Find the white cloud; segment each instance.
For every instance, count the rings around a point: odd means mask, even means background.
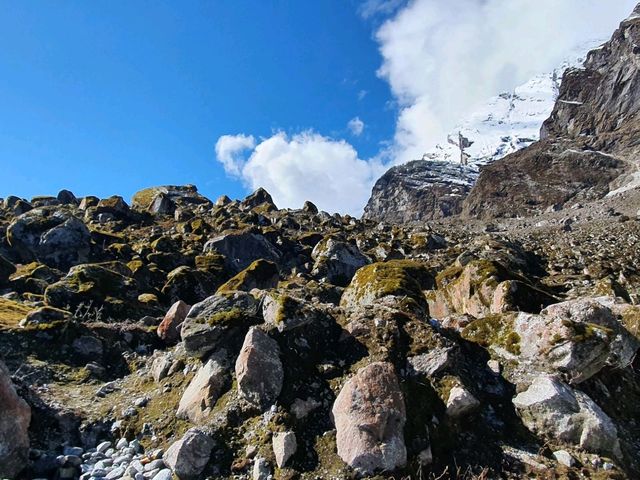
[[[609,37],[620,21],[626,17],[635,5],[637,0],[472,0],[449,2],[438,0],[413,0],[382,24],[375,34],[384,61],[377,74],[389,83],[399,108],[394,144],[386,153],[396,164],[420,157],[430,147],[443,139],[443,135],[479,103],[502,91],[511,89],[535,75],[555,68],[572,49],[585,42]]]
[[[217,141],[215,147],[216,157],[223,165],[226,172],[235,176],[240,176],[244,162],[243,153],[254,148],[256,144],[253,135],[222,135]]]
[[[404,0],[366,0],[359,6],[358,13],[365,19],[367,19],[377,15],[389,15],[406,1]]]
[[[365,126],[364,122],[358,117],[357,116],[353,118],[347,123],[348,130],[349,129],[354,136],[359,136],[363,133]]]
[[[276,204],[282,208],[300,208],[305,200],[311,200],[321,209],[331,212],[351,213],[357,215],[361,214],[374,182],[384,172],[384,167],[377,162],[360,159],[355,149],[345,141],[332,139],[310,131],[290,136],[282,132],[260,141],[240,168],[240,176],[248,187],[252,190],[263,186],[272,196]],[[238,163],[225,161],[225,158],[217,157],[230,174],[234,174]],[[247,139],[244,135],[226,137]]]
[[[358,100],[362,100],[367,96],[368,92],[369,91],[362,89],[364,90],[360,90],[357,95]]]
[[[299,208],[307,198],[326,211],[357,214],[361,213],[375,181],[386,169],[381,162],[400,163],[419,158],[436,143],[444,141],[445,134],[478,104],[502,91],[510,90],[537,74],[555,69],[569,52],[581,44],[597,39],[608,38],[621,20],[631,12],[637,0],[464,0],[448,1],[440,0],[366,0],[358,10],[364,18],[392,14],[374,33],[383,59],[378,75],[389,83],[393,97],[388,103],[397,114],[396,131],[393,140],[383,143],[382,151],[372,160],[363,160],[349,143],[320,135],[311,131],[291,136],[281,132],[258,142],[250,135],[224,135],[216,143],[216,155],[228,173],[241,178],[248,188],[266,187],[280,207]],[[365,124],[357,116],[347,124],[354,135],[360,135]],[[361,100],[367,93],[363,90],[357,96]]]

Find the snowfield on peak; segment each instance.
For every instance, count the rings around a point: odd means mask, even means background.
[[[452,130],[448,137],[449,143],[437,145],[425,153],[422,159],[460,163],[460,150],[458,146],[458,133],[472,144],[464,151],[469,156],[468,165],[478,167],[492,162],[530,145],[539,139],[541,125],[550,115],[558,96],[558,90],[565,71],[571,68],[581,68],[586,58],[587,52],[601,45],[602,41],[591,41],[575,49],[559,67],[550,72],[537,75],[510,92],[504,92],[488,100]]]

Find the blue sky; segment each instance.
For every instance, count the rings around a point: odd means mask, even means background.
[[[300,207],[307,198],[326,210],[360,214],[376,179],[390,166],[420,157],[478,104],[501,92],[511,90],[536,74],[552,71],[576,45],[610,36],[618,23],[630,13],[637,0],[387,0],[302,0],[76,1],[68,0],[0,1],[0,198],[12,194],[28,198],[70,188],[78,195],[121,195],[128,199],[136,190],[153,185],[194,183],[211,199],[223,193],[239,199],[258,186],[267,187],[280,207]]]
[[[246,194],[241,182],[230,179],[215,159],[214,146],[219,135],[246,130],[257,136],[269,136],[275,129],[296,132],[312,128],[331,136],[348,138],[363,155],[375,155],[379,141],[391,137],[395,120],[384,107],[390,98],[388,85],[374,74],[381,63],[370,24],[357,15],[357,4],[342,0],[302,1],[269,1],[227,0],[178,2],[76,1],[0,2],[0,164],[3,174],[0,196],[14,194],[28,198],[38,194],[56,194],[60,188],[69,188],[79,195],[94,194],[101,196],[120,194],[128,198],[134,191],[149,185],[195,183],[203,193],[214,198],[223,193],[238,197]],[[347,122],[356,116],[367,120],[367,130],[357,138],[348,131]]]

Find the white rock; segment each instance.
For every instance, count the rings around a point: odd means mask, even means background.
[[[582,392],[573,390],[569,385],[552,376],[545,375],[536,377],[528,389],[514,397],[513,402],[525,426],[535,434],[541,435],[547,438],[568,443],[582,448],[591,453],[604,454],[611,454],[617,457],[621,457],[617,428],[613,422],[592,399]]]
[[[449,394],[446,407],[446,414],[449,416],[454,418],[461,417],[475,410],[481,403],[467,390],[463,387],[457,386],[452,388]]]
[[[272,441],[272,445],[277,464],[279,468],[282,468],[296,451],[297,449],[297,444],[296,437],[294,432],[288,431],[290,432],[278,432],[273,434]]]
[[[252,473],[252,480],[268,480],[271,474],[267,461],[263,458],[257,458],[254,463]]]
[[[575,460],[571,454],[565,450],[559,450],[552,453],[559,463],[568,467],[572,467],[576,464]]]
[[[107,441],[101,443],[96,447],[96,451],[102,453],[106,452],[111,446],[112,445],[111,442]]]

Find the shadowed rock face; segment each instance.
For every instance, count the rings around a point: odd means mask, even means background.
[[[8,370],[0,360],[0,403],[2,410],[0,417],[0,478],[12,478],[25,468],[27,463],[29,444],[28,428],[31,417],[31,410],[25,401],[18,396],[12,383]]]
[[[592,148],[618,153],[624,153],[630,149],[637,152],[640,127],[638,116],[640,109],[640,4],[628,19],[622,22],[619,29],[613,34],[611,40],[588,54],[584,69],[569,70],[563,79],[559,97],[551,116],[544,124],[541,132],[543,138],[564,138],[581,139]]]
[[[640,11],[637,7],[633,14],[622,23],[609,42],[589,53],[583,69],[572,69],[565,74],[554,110],[541,129],[541,141],[526,149],[508,156],[482,169],[479,179],[464,204],[464,214],[473,217],[505,217],[529,215],[542,211],[553,205],[569,205],[588,200],[599,199],[626,182],[621,175],[638,170],[637,154],[640,150],[639,134],[640,130],[640,46]]]
[[[624,172],[624,162],[609,155],[592,151],[577,150],[572,143],[566,142],[554,143],[548,139],[504,158],[484,168],[477,183],[465,201],[463,209],[466,216],[487,218],[527,216],[536,213],[544,212],[549,206],[572,204],[602,198],[610,191],[610,183]]]
[[[405,223],[438,219],[459,214],[462,208],[462,202],[469,192],[478,175],[477,170],[471,167],[465,167],[447,162],[415,161],[403,165],[391,168],[375,183],[370,200],[365,208],[364,218],[392,223]]]

